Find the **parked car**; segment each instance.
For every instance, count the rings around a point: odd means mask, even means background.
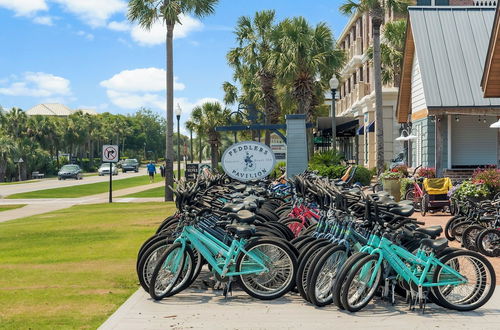
[[[139,161],[138,163],[137,159],[125,159],[122,163],[121,165],[123,173],[125,173],[128,171],[133,171],[137,173],[139,170]]]
[[[77,180],[81,180],[83,177],[83,172],[81,168],[78,165],[74,164],[70,164],[62,166],[58,173],[58,179],[60,180],[64,180],[68,178],[73,178]]]
[[[99,167],[98,172],[99,176],[108,175],[109,175],[110,171],[110,167],[109,163],[104,163]],[[116,164],[112,164],[112,175],[118,175],[118,168],[114,165]]]

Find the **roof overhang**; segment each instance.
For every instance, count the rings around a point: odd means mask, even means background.
[[[410,17],[408,16],[406,31],[405,45],[403,52],[404,55],[403,60],[401,74],[401,79],[399,89],[396,111],[397,121],[400,123],[405,123],[409,121],[409,116],[411,113],[411,83],[412,67],[415,54],[415,46],[411,26]]]
[[[497,4],[497,7],[493,25],[487,54],[484,66],[483,74],[481,82],[481,86],[485,97],[500,97],[500,0]]]

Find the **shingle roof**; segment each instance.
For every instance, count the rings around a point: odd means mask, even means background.
[[[483,71],[483,66],[488,49],[489,40],[495,13],[495,7],[409,7],[410,22],[423,83],[427,108],[440,107],[500,107],[500,98],[484,98],[480,85]]]
[[[40,104],[35,106],[27,111],[26,112],[27,115],[37,115],[58,116],[68,116],[72,114],[73,112],[71,109],[66,106],[62,104]]]

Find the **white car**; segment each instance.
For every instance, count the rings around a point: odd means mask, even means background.
[[[108,175],[109,175],[110,171],[110,164],[108,163],[104,163],[99,167],[98,172],[99,176]],[[112,164],[112,175],[118,175],[118,168],[114,165],[116,164]]]

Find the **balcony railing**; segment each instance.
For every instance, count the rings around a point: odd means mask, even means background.
[[[347,110],[351,108],[354,104],[363,98],[371,93],[371,88],[370,83],[362,82],[357,83],[352,91],[341,99],[336,102],[336,114],[337,116],[343,113]]]

